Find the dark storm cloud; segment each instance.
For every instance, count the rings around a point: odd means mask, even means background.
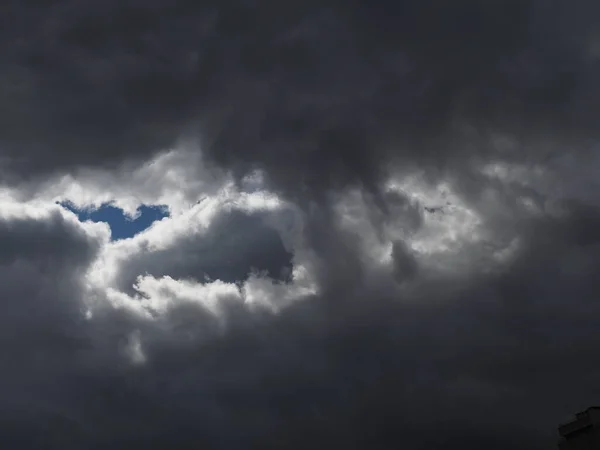
[[[198,307],[176,306],[166,321],[178,328],[167,330],[113,313],[95,325],[123,331],[137,327],[148,363],[140,366],[115,365],[97,366],[95,372],[82,365],[62,392],[70,400],[61,410],[71,421],[72,435],[89,448],[132,445],[148,448],[195,448],[200,445],[212,448],[304,448],[314,442],[358,448],[389,448],[390,444],[401,444],[406,449],[489,446],[540,449],[554,446],[554,424],[599,394],[596,329],[600,326],[596,293],[599,287],[594,269],[600,261],[600,216],[580,211],[570,218],[529,222],[525,227],[536,231],[513,265],[503,273],[474,275],[469,281],[455,287],[456,280],[439,281],[408,299],[380,285],[340,279],[332,281],[326,295],[346,294],[345,308],[330,308],[332,298],[298,303],[274,317],[232,311],[240,320],[220,337],[200,333],[212,324]],[[13,415],[10,422],[37,432],[45,427],[58,434],[68,419]],[[39,384],[44,372],[31,375],[30,383]],[[25,392],[13,390],[12,395],[25,397]],[[55,410],[62,403],[53,397]],[[334,283],[350,284],[346,290]],[[198,340],[182,339],[193,334]]]
[[[321,268],[326,292],[321,298],[286,309],[280,317],[252,326],[235,329],[208,351],[202,365],[204,375],[215,381],[210,387],[221,417],[236,418],[240,408],[254,419],[240,418],[246,424],[235,427],[241,433],[229,436],[232,448],[240,441],[300,449],[316,441],[356,448],[384,448],[400,442],[407,448],[445,448],[449,445],[475,448],[486,443],[503,448],[546,448],[554,445],[554,425],[565,418],[567,410],[578,410],[600,394],[596,386],[599,368],[593,355],[599,349],[595,337],[598,321],[596,264],[600,256],[599,213],[593,209],[571,206],[563,218],[518,219],[516,226],[524,244],[514,262],[500,273],[475,272],[469,280],[441,279],[407,296],[369,279],[352,236],[333,232],[323,216],[310,225],[314,248],[320,248],[327,261]],[[196,440],[219,441],[219,426],[198,430]],[[173,352],[164,366],[190,367],[188,357]],[[164,440],[177,440],[175,432]]]
[[[263,273],[274,279],[283,281],[288,280],[292,269],[291,262],[292,254],[285,249],[282,241],[276,230],[266,224],[264,214],[255,213],[250,214],[235,210],[220,213],[210,225],[206,233],[183,235],[167,248],[162,250],[134,253],[124,262],[119,273],[119,286],[124,289],[129,289],[139,274],[148,274],[155,277],[170,276],[177,279],[192,279],[202,282],[208,279],[224,281],[230,283],[243,282],[253,272]]]
[[[337,232],[333,217],[305,215],[314,247],[322,246],[323,262],[319,267],[324,293],[319,297],[295,304],[277,316],[253,313],[232,303],[224,312],[230,326],[221,333],[215,319],[201,307],[181,303],[153,323],[111,308],[96,311],[91,321],[83,323],[79,299],[82,292],[72,271],[90,262],[95,246],[76,225],[51,215],[45,220],[10,219],[2,221],[2,242],[15,241],[25,250],[18,258],[18,245],[5,252],[0,293],[3,300],[4,388],[0,411],[0,437],[25,448],[163,448],[167,446],[179,448],[304,448],[314,442],[358,448],[385,448],[400,442],[406,449],[489,446],[542,449],[554,445],[554,426],[569,413],[582,407],[598,395],[597,331],[600,314],[596,300],[598,288],[597,266],[600,261],[600,215],[593,209],[567,205],[569,214],[557,218],[519,219],[518,234],[525,240],[514,262],[500,273],[473,272],[468,280],[440,279],[412,291],[394,290],[394,283],[383,284],[369,270],[351,233]],[[147,363],[130,365],[121,350],[137,334]],[[37,247],[28,246],[32,236],[37,236]]]
[[[581,0],[571,2],[523,0],[443,2],[439,0],[411,1],[288,2],[202,1],[145,2],[131,1],[65,1],[29,4],[9,0],[2,5],[2,112],[0,144],[14,176],[65,169],[78,164],[111,164],[172,145],[181,135],[198,135],[206,152],[214,160],[242,173],[256,166],[266,168],[269,179],[292,195],[358,180],[376,185],[382,165],[393,157],[412,164],[416,160],[443,165],[462,155],[497,152],[489,142],[494,133],[504,132],[522,139],[545,142],[595,136],[594,125],[598,116],[598,92],[595,81],[599,63],[588,56],[594,24],[592,2]],[[525,158],[522,148],[510,157]]]
[[[87,354],[93,346],[83,315],[81,273],[98,253],[100,242],[87,236],[74,221],[68,221],[56,210],[45,217],[0,217],[0,295],[2,311],[0,322],[0,365],[3,381],[0,391],[0,440],[20,445],[19,436],[35,440],[39,445],[52,444],[50,439],[72,428],[72,423],[77,421],[69,416],[70,412],[66,408],[68,382],[63,381],[74,373],[80,374]]]
[[[545,193],[470,172],[470,162],[541,161],[552,152],[577,152],[595,138],[600,101],[596,81],[600,63],[589,54],[597,9],[590,1],[476,0],[251,2],[128,1],[1,2],[0,11],[1,92],[0,144],[8,182],[72,168],[78,165],[113,165],[129,158],[145,157],[183,137],[198,138],[208,158],[241,175],[251,169],[263,169],[271,186],[295,199],[317,198],[318,203],[302,203],[306,246],[314,252],[320,293],[273,316],[230,305],[225,310],[228,326],[223,330],[201,306],[179,305],[152,323],[120,310],[100,307],[90,322],[81,322],[79,273],[96,254],[94,244],[61,219],[0,221],[0,291],[7,385],[0,400],[0,437],[21,448],[300,448],[323,446],[354,448],[552,448],[556,423],[599,398],[597,274],[600,261],[600,219],[594,207],[565,203],[561,217],[548,213]],[[482,215],[498,246],[515,238],[519,245],[516,256],[500,270],[487,271],[484,263],[460,277],[434,277],[417,259],[406,242],[394,241],[392,278],[372,266],[362,253],[361,236],[342,228],[330,202],[329,189],[361,181],[371,204],[367,217],[381,232],[392,222],[402,222],[410,232],[420,230],[427,214],[445,215],[444,208],[428,211],[401,195],[379,192],[385,171],[421,166],[432,181],[449,174],[464,199]],[[290,261],[278,250],[274,259],[254,252],[274,242],[255,222],[240,220],[254,240],[252,264],[277,267]],[[163,255],[178,276],[208,271],[205,260],[179,266],[176,253]],[[216,260],[210,270],[236,279],[249,265]],[[125,347],[139,338],[147,363],[127,364]],[[223,218],[213,236],[223,257],[221,237],[241,219]],[[519,204],[527,196],[542,211],[535,218]],[[488,205],[484,193],[492,190],[498,202]],[[207,241],[203,252],[217,248]]]
[[[57,208],[51,213],[49,218],[42,218],[36,221],[26,216],[4,219],[0,217],[0,264],[9,265],[24,261],[31,261],[42,264],[47,263],[46,267],[51,271],[65,267],[78,267],[90,261],[98,250],[99,243],[96,244],[96,248],[92,247],[87,236],[73,224],[66,221]]]

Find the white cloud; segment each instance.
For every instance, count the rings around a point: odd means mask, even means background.
[[[104,203],[112,202],[131,217],[135,217],[136,209],[142,204],[167,204],[172,214],[182,214],[197,202],[208,196],[213,196],[225,186],[231,184],[231,179],[226,173],[215,168],[206,166],[197,147],[182,146],[159,154],[152,159],[138,166],[122,166],[117,172],[99,169],[80,169],[73,173],[52,178],[32,193],[36,198],[46,201],[61,201],[68,200],[79,207],[99,206]]]

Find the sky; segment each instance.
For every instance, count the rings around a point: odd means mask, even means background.
[[[0,325],[0,441],[18,449],[290,449],[316,447],[359,449],[555,449],[558,425],[589,406],[600,403],[600,276],[600,97],[599,4],[590,0],[425,0],[317,1],[109,0],[34,2],[4,0],[0,7]]]
[[[117,240],[131,238],[147,228],[154,222],[169,216],[168,212],[164,206],[148,205],[140,205],[137,210],[138,217],[127,217],[123,210],[110,204],[103,204],[96,208],[84,208],[82,209],[72,206],[68,203],[63,203],[62,206],[74,213],[80,221],[104,222],[108,224],[111,232],[111,240]]]

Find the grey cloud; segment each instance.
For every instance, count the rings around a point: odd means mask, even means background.
[[[392,256],[394,267],[394,273],[398,281],[414,278],[417,274],[418,270],[418,263],[405,244],[401,241],[398,241],[393,244],[392,251]]]
[[[55,209],[48,219],[35,220],[27,217],[22,218],[18,217],[0,221],[0,262],[4,265],[9,265],[21,260],[30,261],[34,264],[47,262],[46,266],[50,271],[59,270],[64,267],[79,267],[89,262],[98,250],[101,242],[94,243],[82,229],[78,229],[76,225],[67,221],[58,209]]]
[[[234,283],[244,281],[254,271],[264,273],[276,280],[287,281],[291,275],[293,255],[286,249],[277,231],[265,222],[267,214],[255,213],[246,213],[242,211],[234,210],[230,212],[222,212],[213,221],[206,232],[201,234],[182,235],[174,244],[163,250],[154,251],[150,250],[139,252],[131,255],[123,262],[119,275],[118,285],[125,290],[130,289],[139,274],[148,274],[156,277],[170,276],[176,279],[193,279],[202,282],[206,279],[217,280]]]
[[[161,431],[153,431],[149,425],[146,432],[185,447],[186,442],[199,441],[211,446],[220,439],[232,448],[242,445],[277,445],[287,448],[301,447],[316,440],[358,448],[384,448],[399,441],[407,448],[445,448],[449,443],[474,448],[484,442],[501,442],[516,448],[541,448],[553,445],[554,425],[569,411],[598,394],[594,374],[598,372],[594,332],[598,324],[594,303],[596,279],[561,275],[561,259],[573,250],[562,248],[552,260],[543,242],[561,235],[552,228],[521,254],[515,268],[504,274],[478,276],[456,291],[452,280],[437,285],[437,298],[426,294],[419,300],[354,284],[354,291],[346,290],[345,308],[329,309],[331,298],[299,304],[276,317],[257,321],[258,326],[235,328],[213,344],[179,353],[180,347],[153,356],[152,347],[148,347],[151,369],[135,373],[145,381],[136,385],[139,394],[187,411],[167,418]],[[535,273],[522,277],[520,266],[532,267]],[[577,296],[564,297],[573,285],[578,285]],[[565,317],[566,303],[572,314]],[[183,428],[191,434],[180,435]]]
[[[204,150],[210,158],[241,174],[256,167],[266,168],[269,181],[292,196],[318,194],[320,186],[339,186],[356,180],[375,185],[390,159],[446,166],[466,157],[499,152],[490,139],[500,132],[529,142],[568,141],[578,144],[595,135],[598,62],[590,59],[587,51],[595,25],[588,19],[595,6],[585,0],[570,3],[510,0],[489,2],[466,0],[450,5],[437,0],[392,2],[300,2],[278,5],[272,2],[190,2],[183,0],[166,4],[155,2],[62,2],[26,6],[13,0],[4,4],[2,50],[5,56],[2,142],[3,152],[11,160],[6,177],[61,170],[80,164],[112,164],[169,146],[180,136],[198,134]],[[549,148],[538,143],[501,157],[524,159]]]
[[[6,320],[3,330],[10,333],[23,327],[24,337],[31,331],[42,334],[46,325],[53,327],[60,335],[60,327],[64,324],[55,322],[67,310],[73,315],[70,320],[75,320],[79,310],[83,305],[77,295],[81,290],[79,275],[98,253],[100,246],[99,240],[90,238],[73,222],[66,221],[57,209],[47,218],[10,218],[0,220],[0,263],[2,270],[0,274],[3,304],[3,320]],[[23,350],[16,345],[17,352]],[[68,291],[75,290],[75,296]]]
[[[594,210],[572,208],[569,217],[536,219],[520,225],[520,236],[529,236],[513,263],[503,273],[474,272],[469,280],[441,279],[410,291],[395,284],[379,282],[362,262],[353,236],[342,233],[328,234],[336,225],[317,228],[327,221],[320,215],[314,216],[313,245],[323,245],[323,295],[291,306],[276,316],[232,309],[226,314],[237,317],[223,333],[209,333],[215,321],[199,307],[179,305],[158,322],[146,322],[116,310],[100,314],[84,325],[75,326],[69,308],[57,302],[40,323],[36,314],[23,315],[19,328],[5,328],[18,349],[32,359],[37,347],[45,356],[29,366],[12,357],[10,392],[0,419],[0,437],[22,443],[22,448],[95,448],[132,446],[194,448],[199,445],[223,448],[302,448],[315,441],[355,448],[384,448],[400,443],[406,448],[446,448],[448,444],[476,448],[484,443],[515,448],[545,448],[554,444],[554,426],[566,415],[599,395],[596,331],[599,326],[596,301],[600,219]],[[2,285],[3,298],[11,300],[14,308],[43,311],[38,304],[21,304],[15,300],[30,295],[43,277],[36,273],[21,282],[14,268]],[[148,363],[132,366],[119,356],[119,343],[137,329]],[[91,346],[50,345],[48,334],[38,335],[45,327],[91,341]],[[75,301],[78,292],[63,280],[49,284],[44,299]],[[70,427],[69,442],[58,434]]]
[[[0,411],[0,435],[3,442],[11,441],[18,445],[24,437],[51,445],[52,437],[64,431],[69,423],[73,422],[66,407],[69,380],[74,373],[79,374],[94,344],[84,319],[81,277],[82,272],[98,253],[100,242],[86,235],[74,222],[66,221],[57,209],[49,217],[31,218],[1,218],[0,223],[0,295],[2,310],[0,321],[0,346],[2,355],[0,362],[3,380]]]
[[[475,170],[481,162],[522,162],[562,173],[545,158],[571,152],[584,164],[598,117],[597,64],[588,51],[598,7],[590,1],[411,1],[235,2],[60,2],[32,5],[5,0],[0,18],[0,51],[6,62],[2,68],[0,145],[7,160],[2,182],[72,169],[79,165],[114,165],[128,159],[143,158],[184,136],[197,138],[207,158],[238,175],[262,168],[271,188],[299,202],[305,222],[304,243],[313,253],[321,293],[271,316],[228,307],[229,327],[217,334],[213,315],[182,304],[154,323],[119,310],[101,309],[90,322],[79,321],[80,271],[95,256],[96,248],[61,219],[0,223],[0,294],[6,310],[3,332],[8,383],[0,407],[0,437],[18,442],[20,448],[52,448],[53,442],[39,440],[70,428],[73,442],[56,443],[55,448],[198,448],[305,448],[317,445],[353,448],[552,448],[558,422],[599,398],[597,278],[600,220],[595,206],[565,202],[559,217],[546,205],[555,198],[541,189],[486,178]],[[520,248],[502,270],[488,271],[487,262],[456,276],[437,277],[415,261],[406,244],[397,239],[392,256],[402,284],[372,266],[361,254],[361,236],[342,229],[333,209],[329,190],[359,184],[371,203],[368,218],[384,234],[385,226],[404,226],[408,232],[420,230],[428,213],[406,199],[385,192],[382,185],[387,171],[415,169],[424,167],[432,180],[449,178],[458,187],[461,198],[478,212],[497,246],[516,238]],[[179,265],[179,253],[164,253],[151,271],[188,276],[208,270],[236,278],[254,264],[277,268],[290,260],[279,249],[266,259],[252,250],[250,263],[199,259]],[[224,216],[218,225],[249,225],[243,240],[272,249],[272,241],[253,220]],[[129,365],[121,350],[134,331],[138,332],[148,363]],[[218,227],[197,250],[223,259],[227,228]],[[145,264],[135,258],[121,276],[125,283]],[[536,216],[521,205],[526,196],[539,208]],[[470,258],[487,249],[464,248]]]

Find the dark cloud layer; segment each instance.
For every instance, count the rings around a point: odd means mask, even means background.
[[[82,356],[92,347],[92,340],[83,319],[81,297],[82,287],[79,275],[98,253],[99,243],[88,238],[75,224],[65,221],[57,210],[49,217],[36,219],[24,217],[0,221],[1,256],[0,261],[0,298],[2,302],[2,317],[0,321],[2,386],[0,408],[0,440],[7,445],[20,445],[12,439],[20,436],[43,446],[49,434],[62,433],[71,428],[68,408],[63,411],[67,384],[60,381],[67,377],[72,377],[73,373],[80,374],[85,362]]]
[[[132,448],[301,448],[325,446],[368,449],[552,448],[557,423],[600,397],[598,274],[600,259],[600,213],[596,202],[560,201],[535,185],[490,178],[475,170],[485,163],[514,162],[549,170],[556,181],[563,174],[553,158],[569,154],[583,161],[594,149],[600,100],[596,82],[600,61],[593,53],[598,7],[589,0],[334,1],[85,1],[27,2],[7,0],[0,5],[0,181],[10,183],[87,166],[111,166],[146,157],[185,138],[199,141],[206,158],[240,176],[261,168],[271,188],[298,202],[304,222],[303,249],[311,251],[321,292],[274,315],[225,301],[225,326],[199,305],[179,304],[152,322],[131,313],[98,304],[91,319],[84,320],[82,274],[97,255],[100,245],[61,215],[23,219],[0,217],[0,283],[3,386],[0,390],[0,443],[21,449]],[[449,180],[493,237],[486,248],[464,248],[465,258],[476,258],[513,240],[519,244],[507,263],[492,266],[485,260],[456,275],[433,274],[403,239],[393,237],[391,275],[364,256],[363,233],[346,230],[335,212],[335,200],[347,185],[361,185],[368,207],[364,213],[382,241],[394,223],[416,233],[431,213],[444,218],[446,205],[425,205],[381,189],[389,172],[409,173],[422,168],[428,181]],[[157,262],[142,258],[118,276],[130,282],[136,270],[186,277],[202,273],[237,280],[253,267],[277,270],[291,261],[278,240],[248,215],[223,215],[202,241],[182,241],[181,252],[216,253],[211,260],[180,258],[179,248],[160,254]],[[131,364],[127,354],[137,341],[144,349],[145,364]],[[251,249],[241,256],[231,235],[243,230],[239,249]]]
[[[228,2],[142,2],[130,1],[69,1],[29,4],[9,0],[2,5],[3,102],[2,147],[13,176],[60,170],[80,164],[114,164],[126,157],[142,156],[175,143],[183,135],[198,134],[209,157],[242,172],[256,166],[268,169],[268,175],[279,187],[298,195],[302,190],[360,180],[375,183],[383,164],[392,158],[413,164],[415,160],[447,165],[458,157],[499,151],[489,142],[498,132],[530,140],[547,154],[549,140],[580,144],[594,136],[599,100],[595,81],[600,63],[589,56],[595,27],[593,2],[582,0],[572,2],[520,0],[442,2],[438,0],[389,2],[248,2],[239,0]],[[509,157],[525,158],[522,147]]]
[[[230,283],[243,282],[251,273],[263,273],[276,280],[284,281],[289,280],[292,268],[291,260],[292,254],[286,250],[277,231],[266,224],[264,217],[257,213],[249,214],[235,210],[230,212],[222,213],[212,221],[205,234],[199,235],[183,236],[166,249],[142,251],[128,258],[120,271],[118,284],[124,289],[132,286],[138,274],[147,274],[157,277],[168,275],[174,278],[192,279],[197,281],[218,280]]]
[[[599,215],[527,224],[535,233],[512,266],[501,274],[480,274],[456,287],[456,280],[441,281],[408,298],[397,298],[393,290],[360,278],[331,280],[323,297],[287,308],[280,316],[264,316],[230,309],[231,327],[225,335],[209,334],[195,341],[175,338],[212,327],[212,319],[196,307],[178,306],[165,321],[179,328],[164,330],[116,312],[100,315],[92,325],[84,325],[72,311],[79,291],[64,277],[44,285],[45,277],[32,270],[27,283],[2,283],[2,298],[13,300],[4,310],[14,314],[3,324],[7,345],[21,356],[6,359],[0,437],[19,444],[20,448],[95,448],[137,446],[148,448],[195,448],[199,445],[218,448],[302,448],[315,443],[362,448],[389,448],[390,444],[411,448],[447,448],[451,446],[505,448],[551,448],[556,422],[598,396],[597,330],[598,318],[596,266],[600,261]],[[136,328],[148,359],[146,365],[132,366],[112,351]],[[61,300],[44,319],[35,320],[43,302]],[[25,268],[3,269],[12,279],[29,274]],[[44,337],[42,347],[36,333],[55,330],[56,338]],[[13,318],[17,312],[26,318],[27,329]],[[548,242],[558,243],[549,258]],[[57,252],[43,251],[46,256],[57,257]],[[331,270],[341,270],[330,258]],[[43,295],[31,293],[44,286]],[[341,307],[336,297],[346,295]],[[35,257],[23,258],[35,265]]]

